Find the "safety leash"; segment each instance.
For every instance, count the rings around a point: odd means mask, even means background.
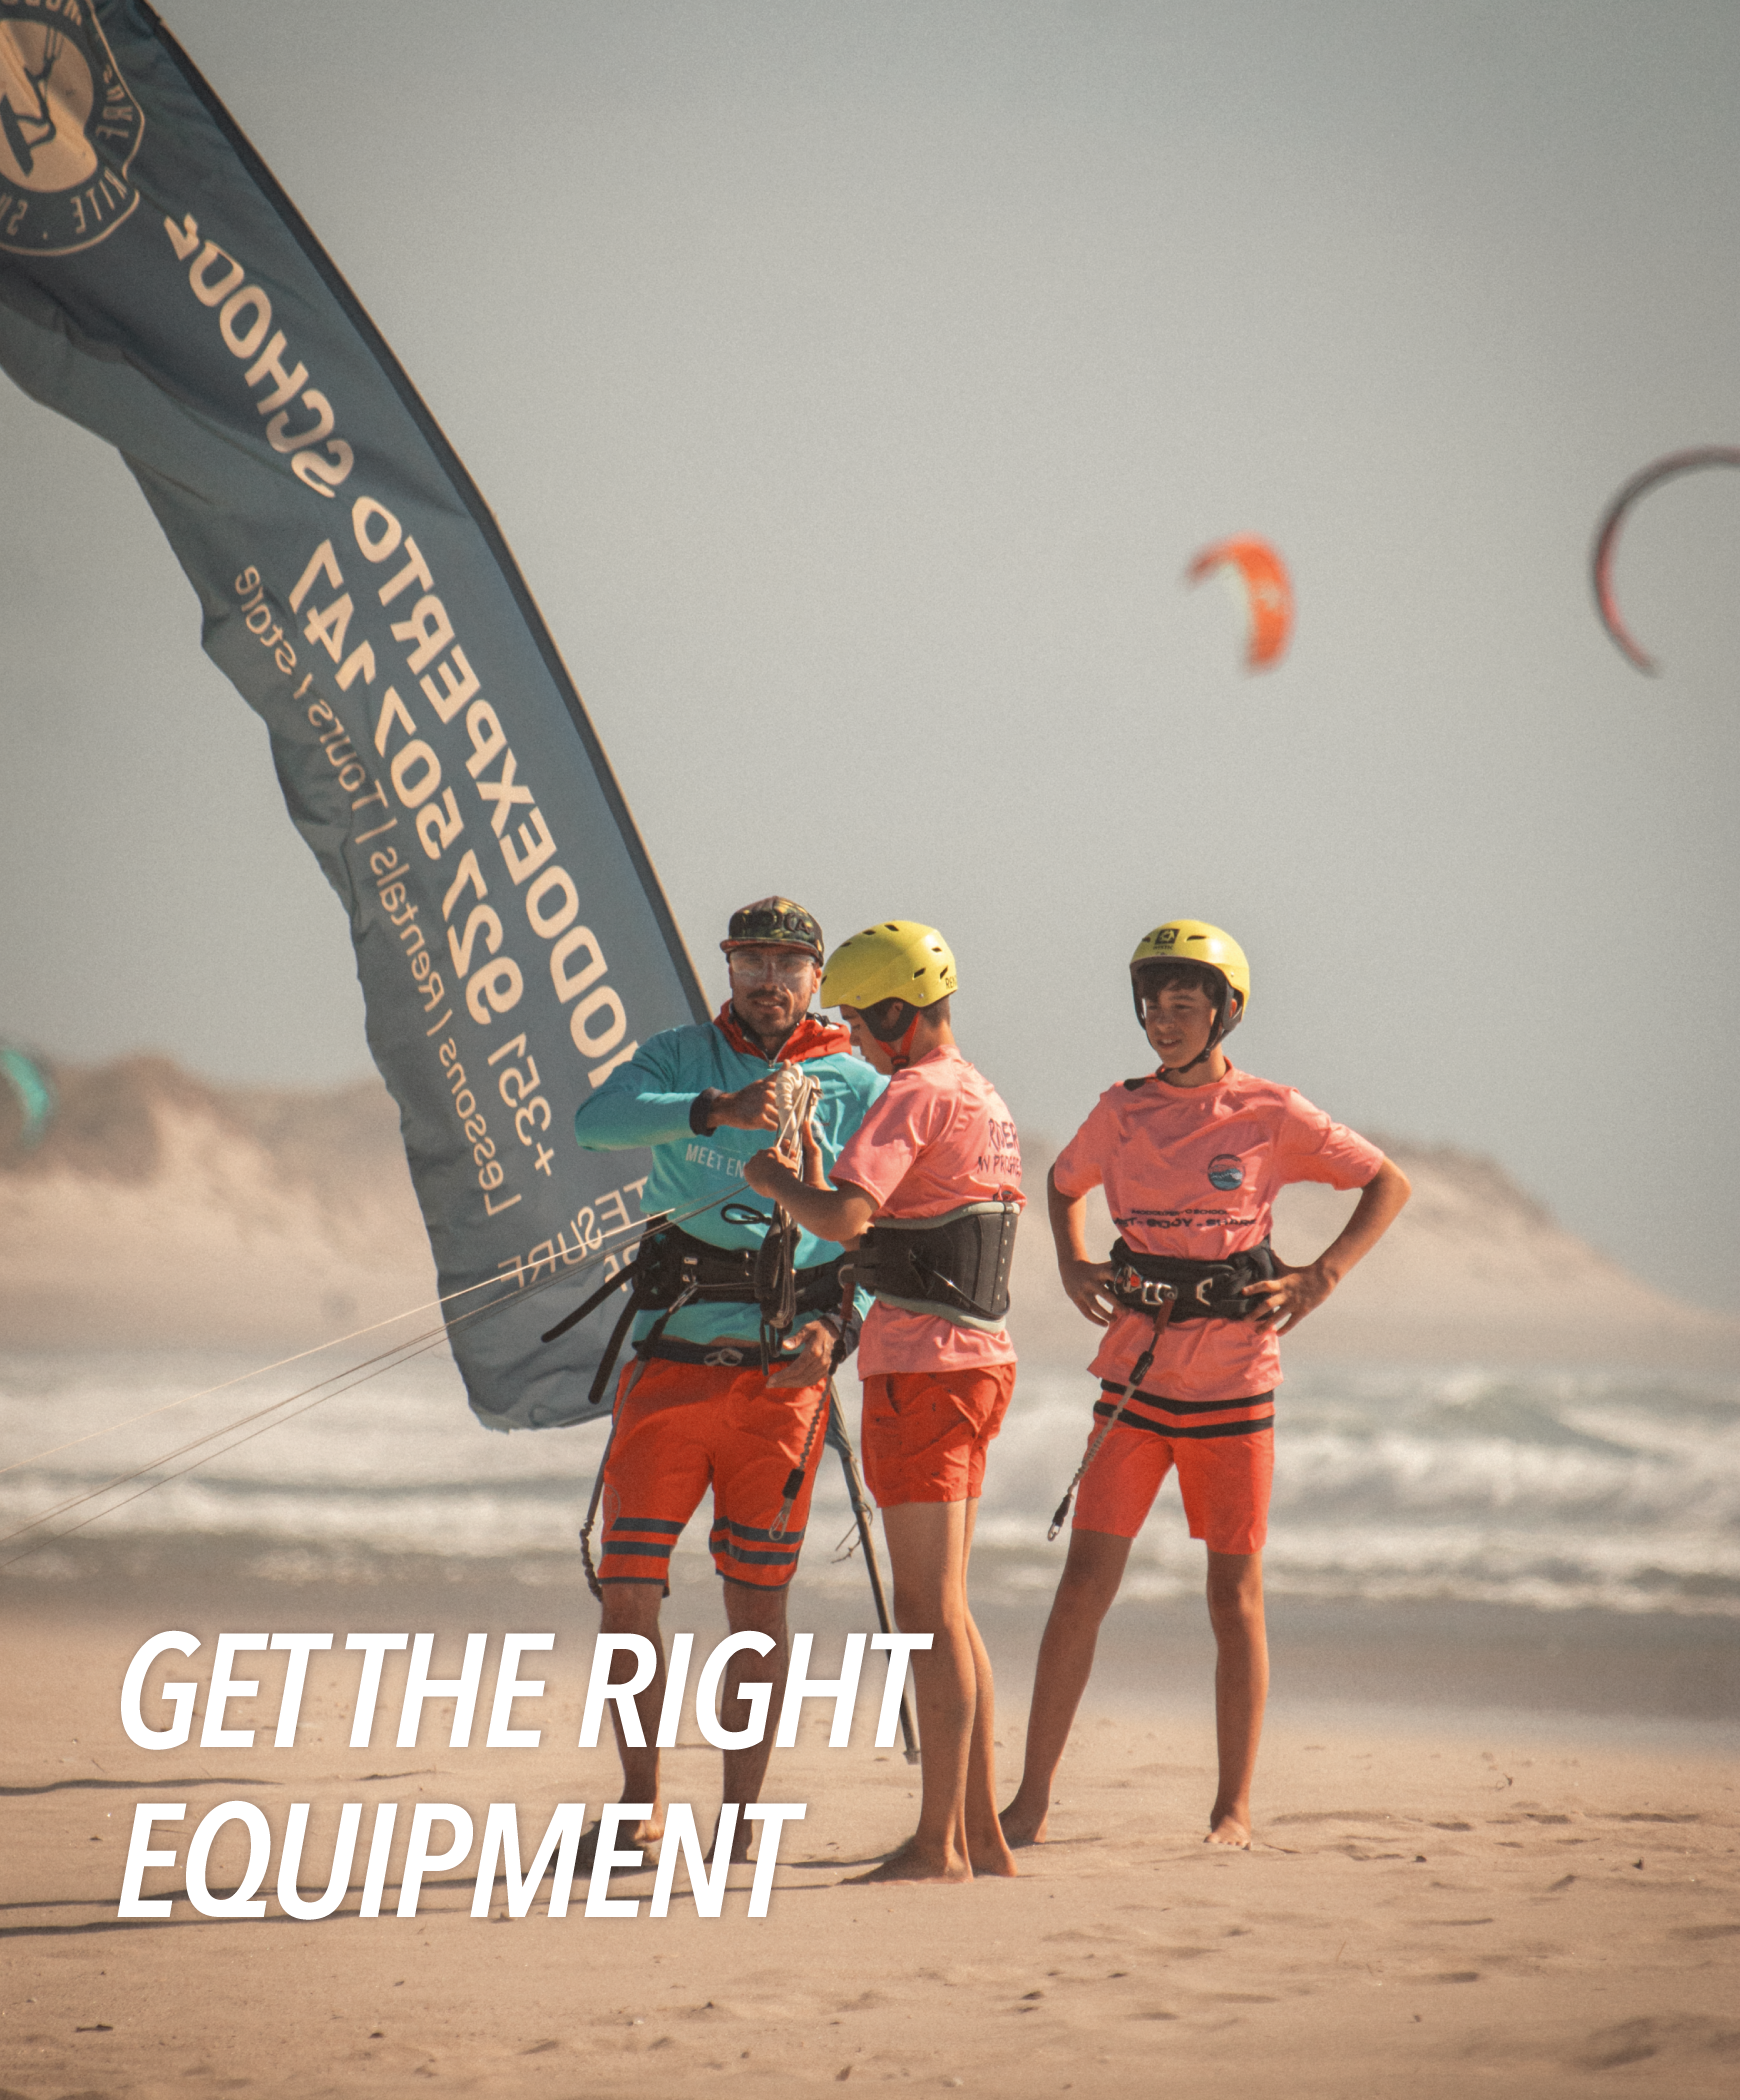
[[[862,1549],[880,1630],[885,1634],[894,1632],[873,1543],[873,1516],[866,1497],[832,1377],[827,1387],[828,1415],[827,1443],[838,1452]],[[920,1749],[908,1696],[903,1688],[900,1709],[900,1721],[906,1762],[919,1763]]]
[[[650,1346],[661,1337],[670,1320],[694,1296],[698,1285],[690,1284],[664,1313],[646,1338],[646,1347],[638,1357],[632,1377],[625,1381],[625,1390],[620,1390],[612,1410],[611,1425],[600,1459],[585,1519],[579,1534],[580,1550],[588,1586],[597,1601],[603,1603],[603,1593],[591,1554],[591,1539],[602,1497],[608,1459],[623,1409],[652,1358]],[[599,1395],[596,1379],[592,1397],[595,1403]],[[632,1300],[623,1320],[632,1317]],[[619,1321],[617,1333],[619,1338],[623,1323]]]
[[[579,1544],[587,1586],[595,1599],[602,1605],[605,1599],[591,1552],[591,1541],[603,1492],[606,1465],[614,1440],[623,1396],[619,1396],[618,1401],[612,1412],[611,1427],[600,1459],[584,1521],[579,1533]],[[647,1359],[641,1359],[636,1369],[635,1384]]]
[[[771,1537],[782,1538],[797,1497],[801,1493],[816,1435],[828,1408],[832,1382],[830,1378],[813,1409],[800,1455],[788,1476],[780,1509],[770,1527]]]
[[[1150,1368],[1160,1340],[1170,1320],[1177,1293],[1173,1285],[1161,1283],[1146,1285],[1143,1296],[1152,1304],[1153,1329],[1148,1345],[1139,1357],[1116,1404],[1089,1445],[1053,1517],[1047,1533],[1047,1542],[1055,1541],[1068,1516],[1075,1494],[1106,1438],[1122,1417],[1130,1401]]]
[[[838,1313],[839,1328],[831,1355],[826,1386],[813,1414],[799,1459],[787,1479],[781,1508],[771,1528],[774,1536],[783,1537],[790,1512],[801,1489],[817,1430],[826,1414],[831,1421],[838,1410],[833,1377],[849,1352],[849,1336],[854,1318],[856,1288],[854,1268],[848,1264],[841,1272],[841,1302]]]

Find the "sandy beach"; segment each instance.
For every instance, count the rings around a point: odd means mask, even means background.
[[[1736,1799],[1736,1422],[1730,1327],[1648,1295],[1566,1237],[1485,1164],[1427,1154],[1370,1317],[1351,1295],[1327,1366],[1305,1351],[1288,1387],[1268,1578],[1275,1679],[1248,1856],[1203,1847],[1215,1755],[1201,1565],[1168,1489],[1110,1619],[1045,1846],[1020,1854],[1020,1879],[944,1889],[842,1886],[912,1829],[917,1773],[871,1740],[883,1673],[867,1669],[850,1747],[829,1749],[823,1707],[773,1765],[766,1798],[806,1805],[780,1841],[766,1917],[750,1917],[755,1871],[734,1870],[719,1918],[700,1916],[683,1871],[667,1917],[653,1918],[654,1861],[609,1879],[638,1917],[587,1917],[584,1873],[565,1916],[510,1916],[503,1882],[475,1919],[476,1857],[490,1803],[513,1802],[528,1858],[559,1803],[586,1802],[589,1822],[619,1788],[611,1749],[576,1749],[596,1621],[573,1547],[597,1438],[481,1436],[444,1361],[413,1362],[173,1477],[178,1445],[277,1405],[335,1360],[233,1383],[272,1355],[287,1306],[325,1331],[418,1301],[426,1259],[385,1094],[367,1087],[322,1102],[208,1093],[170,1073],[130,1068],[92,1079],[49,1158],[12,1173],[0,1288],[18,1343],[0,1362],[7,1525],[65,1504],[70,1531],[4,1573],[0,2100],[125,2100],[162,2094],[656,2096],[886,2084],[974,2092],[1292,2096],[1729,2094],[1740,2062],[1740,1805]],[[973,1600],[998,1672],[1002,1798],[1015,1790],[1037,1637],[1061,1555],[1043,1536],[1093,1393],[1038,1238],[1022,1282],[1033,1347],[981,1508]],[[271,1745],[286,1656],[245,1652],[233,1672],[262,1686],[228,1715],[254,1747],[142,1749],[122,1732],[121,1683],[140,1643],[175,1627],[203,1644],[154,1673],[207,1685],[220,1632],[321,1632],[294,1746]],[[413,1748],[395,1743],[407,1654],[388,1655],[370,1748],[349,1745],[360,1668],[347,1634],[431,1631],[434,1675],[455,1673],[469,1632],[488,1636],[472,1747],[450,1747],[451,1701],[430,1704]],[[816,1634],[812,1677],[837,1671],[843,1635],[874,1627],[837,1474],[826,1474],[791,1604],[793,1629]],[[228,1800],[257,1806],[271,1839],[260,1919],[203,1917],[188,1898],[188,1847],[203,1816]],[[304,1923],[277,1900],[278,1851],[294,1804],[308,1804],[301,1899],[320,1896],[344,1803],[360,1803],[364,1830],[335,1915]],[[513,1722],[543,1730],[537,1750],[483,1748],[503,1635],[551,1634],[518,1673],[549,1685]],[[471,1853],[425,1878],[415,1916],[396,1916],[416,1805],[461,1807],[475,1826]],[[725,1630],[699,1524],[677,1552],[665,1630],[694,1632],[697,1663]],[[1488,1273],[1497,1246],[1510,1279],[1551,1271],[1590,1321],[1580,1354],[1518,1314]],[[141,1881],[167,1918],[118,1915],[136,1803],[185,1804],[145,1842],[175,1854]],[[710,1832],[720,1769],[687,1710],[666,1788]],[[361,1915],[376,1809],[398,1804],[378,1917]],[[108,1296],[69,1310],[47,1285],[108,1248]],[[208,1886],[233,1888],[247,1851],[234,1821],[213,1848]],[[96,1171],[117,1128],[131,1181]]]
[[[808,1805],[785,1836],[767,1918],[747,1917],[752,1869],[736,1869],[719,1919],[698,1917],[681,1872],[668,1918],[648,1917],[652,1867],[612,1877],[610,1894],[644,1899],[633,1921],[586,1918],[582,1877],[567,1918],[508,1918],[499,1882],[488,1921],[471,1917],[475,1870],[430,1875],[414,1920],[393,1915],[411,1806],[515,1801],[528,1850],[559,1801],[612,1799],[615,1758],[574,1749],[592,1642],[584,1596],[420,1569],[371,1589],[254,1583],[156,1554],[132,1571],[98,1551],[82,1579],[11,1584],[5,1645],[5,1984],[0,2091],[29,2100],[185,2093],[626,2095],[796,2091],[863,2081],[1022,2095],[1071,2091],[1354,2095],[1730,2093],[1740,2050],[1740,1804],[1719,1731],[1732,1717],[1732,1652],[1714,1624],[1637,1698],[1611,1684],[1607,1714],[1579,1712],[1625,1660],[1573,1637],[1534,1702],[1483,1708],[1462,1693],[1501,1690],[1521,1674],[1466,1680],[1475,1627],[1422,1642],[1379,1616],[1342,1692],[1370,1692],[1409,1644],[1416,1666],[1391,1705],[1302,1696],[1304,1643],[1277,1640],[1282,1676],[1259,1783],[1257,1848],[1228,1856],[1200,1843],[1213,1766],[1204,1656],[1185,1615],[1154,1645],[1132,1617],[1064,1768],[1050,1845],[1021,1854],[1022,1878],[954,1890],[841,1886],[911,1827],[916,1774],[870,1741],[879,1671],[867,1676],[851,1748],[830,1751],[814,1708],[797,1750],[776,1754],[768,1798]],[[450,1702],[430,1704],[415,1750],[389,1748],[406,1659],[389,1657],[372,1749],[348,1747],[357,1657],[315,1657],[295,1748],[270,1747],[284,1657],[240,1657],[263,1691],[227,1718],[261,1728],[252,1750],[140,1750],[122,1734],[118,1688],[139,1641],[174,1625],[206,1642],[178,1673],[203,1683],[218,1630],[425,1628],[450,1675],[465,1630],[504,1629],[554,1631],[545,1699],[515,1715],[544,1729],[537,1751],[448,1748]],[[318,1923],[197,1917],[179,1869],[147,1873],[145,1894],[178,1897],[166,1922],[116,1917],[134,1802],[185,1801],[189,1817],[152,1840],[184,1847],[199,1815],[229,1798],[258,1803],[278,1844],[290,1802],[311,1803],[309,1893],[321,1888],[341,1802],[402,1804],[382,1918],[359,1918],[362,1848],[339,1914]],[[1002,1760],[1012,1789],[1020,1752],[1032,1615],[993,1615],[987,1630],[1003,1680]],[[719,1766],[689,1716],[667,1764],[671,1792],[709,1825]],[[715,1639],[716,1605],[698,1583],[674,1596],[669,1622]],[[243,1833],[232,1823],[212,1855],[214,1890],[240,1875]],[[831,1673],[840,1644],[824,1627],[811,1674]]]
[[[0,859],[11,909],[0,1046],[0,2100],[682,2100],[902,2088],[1003,2100],[1740,2100],[1740,1194],[1732,1103],[1740,450],[1740,4],[887,4],[173,0],[0,0],[0,623],[7,674]],[[1039,1844],[969,1886],[863,1884],[915,1831],[922,1767],[897,1737],[859,1455],[863,1375],[993,1355],[1004,1283],[1017,1380],[972,1513],[970,1600],[996,1675],[997,1802],[1017,1795],[1045,1618],[1080,1522],[1118,1523],[1101,1406],[1180,1458],[1132,1541]],[[715,1525],[727,1567],[783,1581],[811,1697],[763,1784],[757,1850],[735,1867],[721,1778]],[[1276,1458],[1260,1564],[1273,1674],[1245,1850],[1206,1844],[1218,1755],[1203,1540],[1245,1545],[1269,1399]],[[625,1840],[590,1566],[644,1579],[673,1534],[661,1835]],[[1075,1238],[1093,1256],[1276,1254],[1286,1375],[1184,1270],[1120,1399]],[[750,1373],[784,1332],[788,1255],[809,1308],[932,1307],[840,1350],[796,1475],[755,1458]],[[871,1208],[906,1226],[1024,1187],[1025,1223],[992,1264],[938,1257],[817,1280]],[[1215,1562],[1236,1831],[1256,1572]],[[835,1189],[770,1184],[749,1156],[796,1112]],[[688,1416],[634,1430],[623,1342],[667,1362]],[[901,1610],[935,1572],[935,1528],[905,1509]],[[749,1294],[673,1233],[755,1258]]]

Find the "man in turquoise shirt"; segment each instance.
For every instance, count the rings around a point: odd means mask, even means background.
[[[724,1803],[739,1806],[733,1856],[746,1857],[750,1830],[740,1810],[759,1797],[789,1660],[785,1592],[797,1563],[825,1432],[826,1386],[844,1314],[837,1285],[821,1273],[839,1250],[800,1230],[792,1253],[801,1295],[816,1307],[764,1370],[758,1308],[752,1300],[707,1298],[637,1315],[632,1356],[617,1381],[611,1437],[602,1468],[603,1548],[598,1567],[603,1632],[642,1634],[660,1655],[655,1677],[635,1696],[645,1745],[629,1745],[616,1718],[626,1800],[650,1804],[633,1837],[656,1840],[663,1827],[656,1734],[666,1688],[659,1620],[671,1551],[710,1483],[715,1505],[710,1541],[731,1631],[765,1635],[766,1655],[733,1655],[724,1676],[719,1712],[727,1729],[753,1722],[765,1683],[769,1705],[755,1744],[724,1752]],[[727,1200],[692,1217],[666,1244],[693,1257],[690,1274],[707,1274],[708,1250],[755,1251],[768,1234],[773,1212],[742,1180],[743,1164],[779,1125],[780,1068],[793,1067],[820,1085],[809,1123],[826,1171],[887,1082],[851,1053],[849,1033],[810,1014],[824,950],[820,925],[792,900],[773,896],[733,913],[725,941],[731,996],[711,1024],[670,1029],[652,1038],[575,1113],[576,1140],[584,1149],[652,1148],[653,1168],[641,1198],[644,1211],[682,1214],[723,1195]],[[788,1497],[792,1476],[801,1470],[801,1493]]]

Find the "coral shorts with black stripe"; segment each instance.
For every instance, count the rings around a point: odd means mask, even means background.
[[[1144,1523],[1166,1474],[1176,1467],[1190,1534],[1216,1553],[1251,1554],[1264,1545],[1273,1471],[1273,1392],[1232,1401],[1184,1402],[1138,1391],[1101,1445],[1078,1491],[1071,1528],[1134,1538]],[[1114,1411],[1121,1388],[1107,1381],[1095,1410],[1095,1435]]]
[[[808,1435],[818,1407],[826,1407],[825,1387],[769,1388],[757,1362],[749,1366],[696,1365],[655,1359],[627,1363],[618,1384],[615,1427],[604,1469],[602,1553],[599,1580],[668,1583],[669,1560],[678,1538],[710,1485],[714,1494],[710,1543],[718,1574],[733,1581],[771,1589],[789,1584],[801,1551],[813,1487],[825,1439],[825,1418]],[[803,1456],[807,1436],[809,1447],[800,1490],[781,1530],[775,1530],[789,1477]]]

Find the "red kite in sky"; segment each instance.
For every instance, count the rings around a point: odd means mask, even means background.
[[[1209,546],[1196,556],[1186,573],[1186,580],[1194,584],[1222,566],[1236,566],[1245,584],[1250,614],[1250,635],[1246,661],[1248,669],[1263,669],[1278,661],[1286,649],[1293,623],[1293,602],[1289,576],[1281,557],[1266,541],[1251,537],[1232,537]]]

